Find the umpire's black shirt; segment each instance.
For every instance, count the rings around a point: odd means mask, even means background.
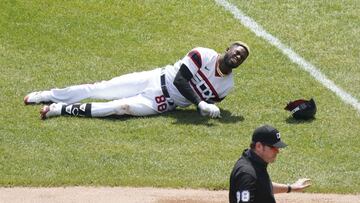
[[[267,163],[262,160],[258,155],[251,150],[245,150],[240,158],[235,165],[232,171],[230,178],[230,182],[229,199],[230,203],[248,202],[259,203],[276,203],[273,193],[272,183],[267,171]]]

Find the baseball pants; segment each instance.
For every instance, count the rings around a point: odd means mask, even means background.
[[[125,115],[141,116],[152,115],[175,109],[175,105],[169,105],[163,95],[160,82],[161,68],[158,68],[150,71],[137,72],[119,76],[107,81],[103,81],[92,84],[75,85],[61,89],[51,89],[49,92],[49,99],[54,102],[60,103],[73,104],[85,99],[90,99],[113,100],[108,102],[91,102],[91,117],[102,117],[112,115]]]

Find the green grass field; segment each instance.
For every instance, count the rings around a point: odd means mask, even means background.
[[[311,178],[313,184],[309,192],[360,193],[360,115],[357,110],[343,101],[292,62],[277,49],[251,32],[222,7],[210,0],[170,1],[153,0],[109,1],[70,1],[2,0],[0,4],[0,124],[0,186],[64,186],[77,185],[108,186],[152,186],[157,187],[227,189],[231,169],[243,150],[248,147],[252,132],[259,125],[266,123],[276,126],[282,134],[282,139],[290,145],[280,153],[277,160],[269,169],[273,181],[287,183],[302,177]],[[38,116],[39,106],[23,106],[23,96],[33,91],[110,79],[121,74],[151,69],[173,63],[195,46],[211,47],[221,53],[233,40],[242,40],[249,44],[252,52],[247,62],[235,72],[235,89],[219,106],[222,110],[222,119],[213,120],[200,116],[193,107],[158,116],[139,118],[126,117],[118,119],[93,119],[62,117],[41,121]],[[300,55],[313,64],[339,86],[356,98],[360,98],[360,63],[359,59],[360,5],[357,0],[311,1],[236,1],[231,2]],[[317,119],[307,122],[297,122],[283,109],[287,102],[295,99],[314,97],[318,106]]]

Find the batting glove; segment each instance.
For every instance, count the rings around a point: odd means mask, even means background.
[[[216,118],[221,117],[220,114],[220,109],[214,104],[210,104],[204,101],[201,101],[198,105],[198,107],[202,116],[210,116],[212,118]]]

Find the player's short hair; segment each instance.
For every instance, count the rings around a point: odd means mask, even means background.
[[[236,45],[236,46],[240,46],[243,47],[247,52],[249,56],[250,54],[250,49],[248,45],[244,42],[240,41],[236,41],[234,42],[229,46],[232,47]]]

